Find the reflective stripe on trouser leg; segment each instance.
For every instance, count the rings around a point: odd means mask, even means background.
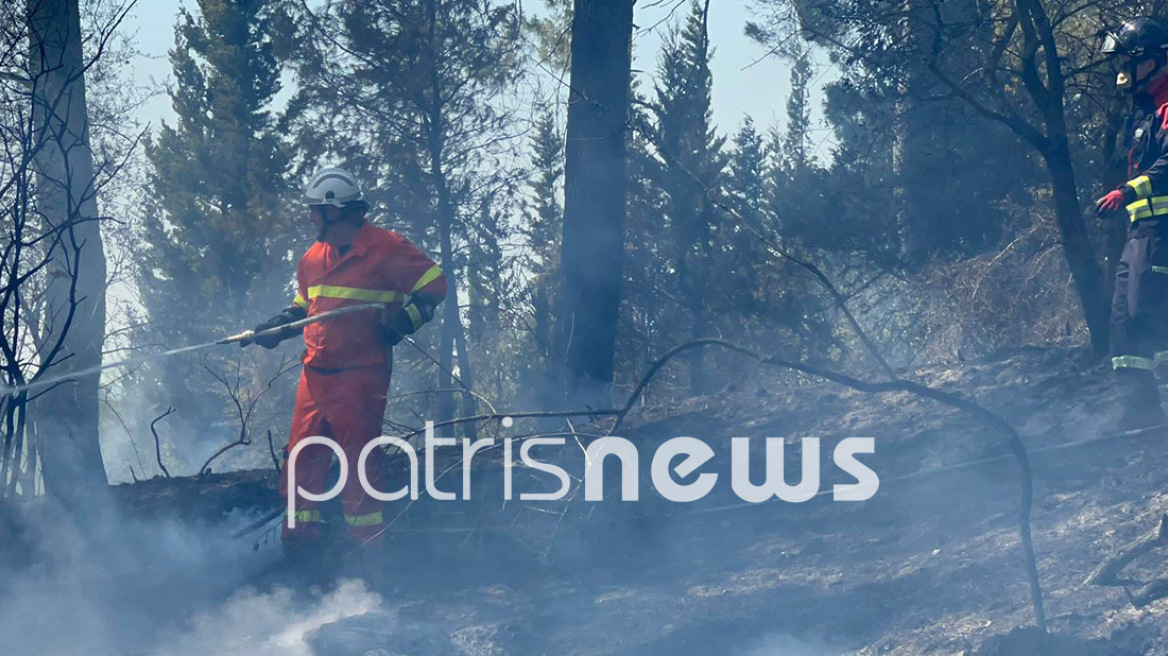
[[[348,526],[353,527],[364,527],[376,525],[379,526],[384,524],[384,515],[380,510],[375,512],[362,515],[353,515],[355,516],[346,515],[345,520]]]
[[[305,373],[302,371],[296,394],[296,399],[293,411],[289,441],[289,451],[302,439],[327,434],[327,425],[321,409],[309,392]],[[318,494],[324,492],[332,453],[326,446],[314,445],[304,449],[299,453],[296,463],[296,482],[298,487]],[[321,540],[323,536],[322,527],[323,523],[318,503],[299,497],[296,501],[296,529],[289,529],[286,520],[282,528],[282,536],[285,542],[309,543]],[[288,493],[288,467],[291,461],[286,459],[280,481],[280,493],[286,500]]]
[[[310,510],[299,510],[295,512],[296,523],[308,523],[323,522],[324,520],[321,511],[316,509]]]
[[[1115,356],[1111,359],[1113,370],[1131,369],[1152,371],[1154,367],[1154,359],[1140,356],[1124,355],[1119,356]]]
[[[382,503],[366,493],[359,476],[358,461],[364,446],[381,435],[389,381],[386,365],[378,364],[373,366],[347,369],[327,374],[310,374],[309,388],[327,419],[328,435],[340,445],[348,462],[349,475],[341,492],[341,503],[346,520],[347,537],[352,540],[363,541],[382,531],[383,524],[375,519],[383,507]],[[368,482],[375,490],[385,489],[382,454],[381,449],[372,449],[365,462]]]

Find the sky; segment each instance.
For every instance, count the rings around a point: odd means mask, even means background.
[[[734,134],[746,114],[752,116],[760,129],[785,124],[785,106],[789,90],[789,64],[774,56],[766,56],[766,49],[744,36],[743,28],[752,15],[746,0],[713,0],[710,7],[709,30],[714,53],[712,67],[714,89],[712,98],[714,121],[723,134]],[[174,45],[174,27],[179,7],[195,8],[195,0],[140,0],[125,25],[135,36],[136,45],[141,54],[134,61],[133,74],[139,82],[155,81],[164,82],[171,77],[166,53]],[[651,75],[655,69],[662,38],[670,23],[684,20],[688,2],[676,10],[671,20],[665,20],[675,3],[640,0],[635,15],[634,68]],[[818,87],[834,78],[834,70],[826,63],[818,63],[815,78],[818,82],[812,94],[812,123],[817,152],[823,155],[831,143],[830,130],[823,126],[821,107],[822,97]],[[142,123],[157,126],[161,120],[174,121],[169,99],[161,93],[140,109],[137,117]],[[525,11],[534,11],[540,3],[535,0],[528,0],[523,4]]]

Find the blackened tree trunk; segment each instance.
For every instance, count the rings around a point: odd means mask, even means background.
[[[621,289],[625,216],[627,119],[630,94],[631,43],[633,0],[575,0],[572,29],[571,76],[566,142],[564,227],[562,251],[563,283],[561,312],[557,326],[565,360],[565,381],[569,408],[607,407],[611,401],[615,347]]]
[[[1087,233],[1079,204],[1078,189],[1070,157],[1069,144],[1063,132],[1059,140],[1054,142],[1049,152],[1044,151],[1043,156],[1051,178],[1056,221],[1062,240],[1065,258],[1072,275],[1072,280],[1081,304],[1094,352],[1098,355],[1106,354],[1108,347],[1110,307],[1107,294],[1108,286],[1105,282],[1102,270],[1098,263],[1096,253]]]
[[[55,237],[50,250],[51,260],[39,352],[42,368],[51,368],[50,377],[100,366],[104,339],[106,267],[99,225],[85,92],[79,5],[78,0],[28,0],[29,56],[35,135],[36,198],[40,213]],[[99,379],[95,376],[83,376],[60,385],[39,400],[35,409],[45,487],[48,492],[74,496],[107,482],[99,442]]]

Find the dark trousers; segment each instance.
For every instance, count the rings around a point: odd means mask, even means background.
[[[1154,371],[1156,364],[1168,361],[1168,221],[1146,218],[1129,227],[1128,238],[1116,270],[1111,312],[1110,349],[1118,383],[1125,388],[1125,393],[1134,400],[1158,403]]]

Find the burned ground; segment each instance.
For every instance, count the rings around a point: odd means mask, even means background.
[[[367,586],[281,592],[282,578],[269,568],[277,548],[272,530],[252,531],[237,541],[231,533],[280,505],[271,471],[218,474],[192,479],[156,479],[113,489],[119,519],[145,528],[131,538],[149,542],[148,529],[163,519],[193,535],[206,535],[204,556],[168,559],[164,542],[146,570],[124,569],[117,603],[150,608],[106,617],[152,619],[156,644],[117,645],[110,653],[187,653],[180,644],[214,623],[215,611],[231,594],[236,614],[256,613],[257,598],[306,608],[358,587],[348,612],[305,614],[302,650],[270,653],[367,654],[789,655],[867,654],[1135,654],[1168,652],[1168,600],[1134,608],[1122,588],[1089,586],[1084,580],[1103,559],[1153,529],[1168,507],[1168,433],[1152,433],[1059,447],[1103,435],[1116,418],[1107,375],[1082,352],[1037,347],[962,366],[928,368],[910,373],[913,380],[968,395],[1014,423],[1032,453],[1035,487],[1032,527],[1051,636],[1035,633],[1016,524],[1020,482],[1003,437],[961,413],[907,394],[868,395],[827,384],[782,386],[763,378],[677,406],[646,408],[620,433],[642,446],[683,435],[704,438],[719,452],[712,469],[724,466],[731,436],[820,436],[826,447],[846,436],[875,436],[878,453],[865,459],[884,481],[878,493],[866,502],[831,502],[826,495],[801,504],[735,502],[724,485],[696,504],[669,504],[645,492],[638,503],[574,501],[556,505],[499,501],[488,493],[498,461],[484,460],[476,501],[391,506],[396,519],[383,552],[352,557],[377,571]],[[194,602],[148,605],[142,589],[171,589],[201,567],[212,580]],[[272,640],[258,619],[251,627],[200,640],[202,652],[231,653]],[[1162,553],[1154,551],[1123,573],[1138,582],[1165,576]],[[48,584],[20,571],[8,577],[8,595]],[[32,511],[21,518],[28,541],[43,534]],[[98,572],[79,592],[83,597],[111,584]],[[553,458],[575,463],[582,454],[572,441]],[[825,465],[821,490],[843,476]],[[985,459],[987,464],[943,470],[953,465]],[[0,611],[11,616],[20,605],[6,604]],[[76,653],[105,653],[78,644]]]

